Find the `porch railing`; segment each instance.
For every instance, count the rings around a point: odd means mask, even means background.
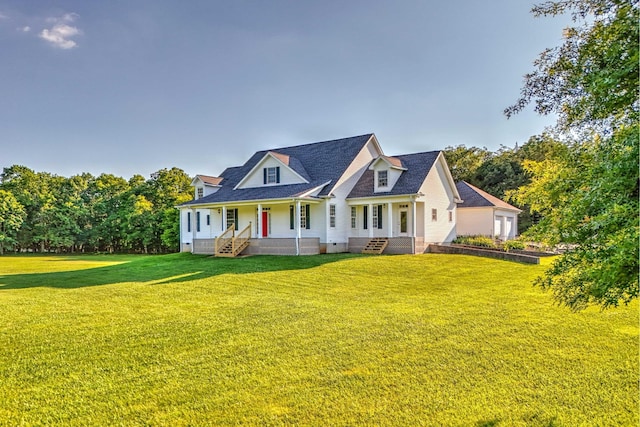
[[[246,247],[251,236],[252,223],[250,221],[249,225],[236,234],[235,228],[235,224],[230,225],[222,234],[215,239],[214,247],[215,255],[218,256],[225,254],[225,256],[235,256]]]
[[[232,242],[235,234],[235,224],[231,224],[222,234],[215,239],[214,250],[214,254],[218,254],[223,247],[227,246],[229,242]]]
[[[251,236],[251,230],[252,226],[251,221],[248,226],[238,233],[239,234],[232,239],[232,251],[235,256],[237,250],[238,252],[245,247]]]

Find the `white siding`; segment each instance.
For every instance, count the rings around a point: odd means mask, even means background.
[[[459,208],[457,211],[457,235],[474,235],[493,236],[494,224],[494,216],[492,207],[479,207],[475,208]]]
[[[441,162],[439,157],[427,176],[420,190],[425,196],[421,197],[418,201],[424,201],[424,211],[422,215],[424,219],[424,238],[426,243],[435,243],[450,242],[456,238],[456,205],[454,202],[454,191],[451,187],[447,178],[444,164]],[[437,209],[437,221],[432,221],[432,209]],[[450,222],[448,212],[453,210],[454,221]]]

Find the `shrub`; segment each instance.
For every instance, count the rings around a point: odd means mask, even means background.
[[[523,241],[516,239],[512,240],[507,240],[503,245],[503,249],[507,252],[508,252],[512,250],[523,250],[527,247]]]
[[[477,235],[471,236],[459,236],[455,239],[453,243],[491,248],[495,248],[497,247],[494,240],[490,237]]]

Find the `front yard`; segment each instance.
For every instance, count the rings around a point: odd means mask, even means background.
[[[637,425],[639,421],[638,378],[638,304],[602,312],[595,308],[577,313],[555,306],[551,296],[531,286],[532,279],[546,267],[458,255],[373,256],[327,255],[304,257],[264,256],[230,260],[176,253],[168,256],[0,256],[0,425],[357,425],[514,426]]]

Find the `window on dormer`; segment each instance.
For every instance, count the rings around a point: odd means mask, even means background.
[[[377,171],[378,177],[377,176],[378,181],[378,187],[387,187],[388,185],[388,171],[384,170],[382,171]]]
[[[280,168],[278,167],[268,167],[263,169],[263,180],[264,184],[276,184],[280,182]]]
[[[199,199],[203,197],[203,195],[204,191],[202,187],[198,187],[197,190],[197,199]]]

